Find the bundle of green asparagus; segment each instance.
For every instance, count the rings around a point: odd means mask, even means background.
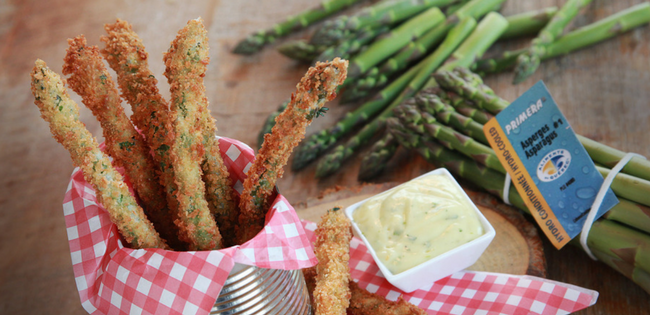
[[[551,45],[543,59],[547,59],[571,52],[578,49],[589,46],[650,22],[650,3],[644,3],[629,8],[606,18],[575,30],[563,36]],[[359,178],[362,180],[368,180],[380,173],[385,166],[387,161],[391,158],[395,150],[385,150],[374,146],[366,153],[366,157],[373,156],[374,163],[369,163],[364,159],[359,172]],[[516,61],[517,54],[513,53],[505,53],[510,54],[509,58],[481,60],[473,65],[480,72],[491,72],[503,69],[507,67],[512,68]],[[592,152],[593,141],[582,137],[581,140],[588,151]],[[470,112],[473,114],[482,115],[474,110],[463,108],[458,111]],[[453,96],[455,102],[459,102],[457,96]],[[612,167],[612,163],[603,164]]]
[[[360,131],[358,137],[348,142],[349,146],[356,148],[368,141],[375,131],[383,128],[383,121],[390,113],[390,109],[426,86],[430,74],[446,61],[460,65],[469,66],[488,49],[507,27],[507,21],[497,13],[489,14],[477,27],[470,24],[476,24],[475,20],[485,15],[493,8],[503,2],[503,0],[472,0],[434,28],[441,28],[445,34],[444,42],[426,58],[415,65],[383,89],[367,102],[348,114],[333,127],[314,134],[306,140],[302,146],[298,147],[294,156],[292,168],[296,170],[303,168],[336,144],[339,140],[354,130],[365,125],[364,130]],[[324,162],[320,164],[328,169],[317,173],[321,176],[325,176],[336,170],[342,160],[348,158],[351,154],[340,154],[346,151],[352,153],[354,149],[341,147],[336,154],[341,157],[335,157],[340,162],[326,167]],[[351,59],[351,65],[367,65],[371,64],[361,57]],[[470,37],[468,31],[472,32]]]
[[[488,144],[482,132],[483,125],[491,115],[499,112],[509,105],[507,101],[498,97],[478,76],[465,69],[457,68],[452,71],[440,71],[434,74],[438,86],[418,95],[394,109],[394,117],[387,120],[389,133],[398,143],[421,154],[424,158],[438,166],[444,167],[501,198],[504,187],[505,170]],[[650,161],[635,157],[615,178],[611,187],[620,202],[615,206],[599,221],[594,224],[588,238],[588,244],[595,256],[634,281],[650,294],[650,197]],[[597,165],[611,166],[621,159],[624,153],[584,137],[579,137],[591,157]],[[515,189],[511,187],[509,192],[511,204],[525,211],[529,211]],[[605,166],[597,166],[598,170],[605,176],[611,171]]]
[[[380,173],[385,163],[395,152],[395,146],[382,146],[381,143],[392,143],[383,132],[386,118],[392,115],[391,109],[418,92],[431,88],[428,76],[447,62],[457,59],[456,54],[468,56],[463,60],[456,60],[455,65],[470,67],[480,73],[489,73],[514,68],[519,57],[525,54],[530,55],[531,49],[503,52],[500,57],[475,61],[498,39],[505,39],[539,33],[539,38],[554,35],[552,40],[546,40],[543,45],[535,41],[537,56],[542,61],[589,46],[650,22],[650,3],[640,4],[589,25],[579,28],[564,35],[558,35],[582,7],[590,1],[568,1],[561,9],[551,8],[506,17],[506,30],[496,27],[484,28],[484,35],[473,37],[492,40],[478,42],[469,38],[459,28],[468,26],[468,18],[479,20],[488,13],[499,8],[504,0],[386,0],[367,7],[352,15],[344,15],[325,22],[308,41],[287,43],[279,48],[302,56],[311,62],[320,58],[331,58],[337,55],[350,58],[350,74],[341,91],[342,102],[366,98],[365,102],[347,114],[334,125],[311,135],[295,152],[291,168],[298,171],[327,153],[318,163],[316,174],[319,178],[335,172],[368,141],[377,141],[363,158],[371,159],[373,163],[364,162],[359,172],[359,180],[368,180]],[[259,146],[274,124],[274,118],[283,108],[282,104],[266,121],[259,134]],[[302,53],[299,47],[306,48],[307,54]],[[469,107],[461,111],[472,112]],[[366,97],[376,91],[372,97]]]

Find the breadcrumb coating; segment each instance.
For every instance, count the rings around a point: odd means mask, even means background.
[[[189,22],[179,33],[164,56],[164,60],[166,67],[165,74],[170,85],[171,98],[170,115],[173,125],[175,136],[175,140],[171,147],[170,153],[175,175],[175,182],[177,186],[176,197],[179,205],[175,222],[179,229],[179,237],[189,244],[190,250],[207,250],[218,249],[222,247],[222,237],[211,213],[206,198],[206,191],[202,176],[201,166],[204,155],[204,150],[202,130],[202,113],[206,108],[201,105],[205,93],[202,81],[206,70],[206,66],[209,62],[207,33],[201,20],[189,20]]]
[[[97,46],[87,46],[85,37],[81,35],[68,40],[69,46],[64,60],[63,73],[69,76],[67,81],[71,89],[81,96],[83,102],[92,112],[101,124],[105,141],[106,151],[113,159],[114,164],[123,167],[135,190],[147,215],[161,235],[169,243],[174,243],[176,236],[174,232],[173,221],[169,220],[169,209],[164,198],[165,194],[156,174],[156,165],[143,138],[136,130],[123,110],[120,97],[110,74],[104,65]]]
[[[81,168],[85,180],[94,187],[98,201],[104,206],[123,237],[133,248],[161,248],[168,249],[168,247],[149,221],[124,182],[121,175],[114,169],[107,155],[100,150],[98,144],[92,135],[79,120],[79,113],[77,104],[69,98],[61,77],[49,69],[44,61],[38,59],[31,74],[31,89],[42,118],[49,123],[53,137],[68,150],[75,165]]]
[[[129,23],[119,19],[114,23],[104,25],[107,35],[100,38],[106,45],[100,52],[117,75],[117,80],[122,96],[130,105],[133,113],[130,119],[133,123],[145,137],[146,142],[153,154],[153,158],[158,167],[156,169],[159,181],[165,190],[167,204],[169,211],[163,221],[173,223],[178,206],[174,193],[177,189],[174,179],[174,175],[169,151],[175,138],[169,115],[169,105],[159,92],[157,85],[157,80],[149,68],[148,61],[148,54],[142,41]],[[176,249],[181,249],[184,245],[177,240],[176,227],[168,227],[169,223],[163,228],[172,230],[167,232],[161,231],[164,235],[174,235],[174,241],[169,244]]]
[[[322,218],[315,232],[316,237],[315,246],[315,254],[318,260],[316,268],[316,283],[313,293],[314,315],[330,315],[345,314],[350,302],[351,293],[349,285],[350,280],[349,261],[350,240],[352,239],[351,224],[349,220],[344,214],[340,207],[335,207],[327,212]]]
[[[290,102],[283,112],[276,118],[276,122],[270,134],[265,135],[264,141],[259,151],[243,185],[244,189],[240,198],[240,205],[239,228],[237,232],[239,242],[243,243],[251,239],[262,230],[266,213],[269,208],[269,197],[273,192],[276,182],[283,174],[283,168],[293,150],[304,137],[306,128],[312,120],[320,115],[324,104],[336,97],[336,88],[343,83],[347,75],[348,61],[337,58],[330,62],[323,63],[319,62],[309,69],[297,86],[296,93],[292,94]]]

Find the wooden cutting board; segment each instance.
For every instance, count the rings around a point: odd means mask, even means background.
[[[496,236],[485,252],[475,264],[468,268],[469,270],[495,272],[522,275],[526,274],[542,277],[546,277],[546,264],[541,241],[534,226],[529,222],[515,209],[497,201],[494,197],[484,193],[466,190],[469,196],[496,230]],[[383,184],[374,184],[352,187],[339,187],[325,191],[319,196],[293,206],[301,219],[319,223],[320,218],[327,210],[337,206],[344,208],[395,186],[399,183],[385,183]]]

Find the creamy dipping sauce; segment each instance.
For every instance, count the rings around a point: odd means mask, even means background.
[[[390,191],[385,192],[369,199],[353,212],[353,218],[358,227],[375,251],[380,261],[394,274],[400,273],[450,250],[473,240],[485,233],[476,211],[461,191],[450,178],[444,175],[429,175],[406,183]]]

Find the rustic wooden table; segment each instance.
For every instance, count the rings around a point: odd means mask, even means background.
[[[0,2],[0,257],[0,312],[10,314],[46,313],[53,314],[85,314],[79,302],[71,265],[61,203],[73,166],[67,152],[51,138],[47,124],[41,120],[29,89],[29,73],[36,58],[44,59],[52,69],[60,72],[68,38],[84,33],[91,44],[99,46],[104,24],[119,18],[128,20],[142,38],[150,54],[150,66],[160,81],[163,72],[162,53],[188,20],[201,16],[209,30],[211,62],[205,79],[212,112],[218,121],[219,133],[255,146],[257,133],[267,115],[289,96],[306,67],[285,58],[271,48],[251,57],[236,56],[229,53],[236,41],[254,30],[266,27],[288,15],[316,5],[319,1],[246,0],[234,1],[204,0],[191,1],[169,0],[113,1],[37,0],[7,0]],[[545,62],[536,74],[521,85],[512,86],[510,73],[487,78],[487,83],[508,100],[513,100],[538,80],[543,79],[577,132],[620,149],[650,156],[650,105],[650,28],[645,26],[589,49]],[[598,303],[580,314],[642,314],[650,309],[650,296],[632,282],[601,263],[592,261],[578,249],[571,247],[557,251],[545,241],[549,278],[600,291]],[[358,158],[348,163],[338,174],[322,180],[314,180],[312,167],[298,173],[287,171],[278,186],[291,202],[299,202],[335,185],[352,186],[358,184],[356,178],[359,162]],[[386,172],[375,182],[404,181],[434,168],[415,155],[401,150]],[[573,24],[584,25],[640,2],[636,0],[609,1],[595,0]],[[502,8],[505,15],[553,5],[561,5],[564,0],[522,1],[511,0]],[[309,131],[330,125],[349,108],[334,106],[325,118],[316,120]],[[102,139],[99,125],[87,109],[83,108],[81,118],[93,134]],[[169,86],[161,81],[160,89],[165,92]],[[507,47],[525,42],[502,44]],[[293,37],[307,36],[305,31]]]

